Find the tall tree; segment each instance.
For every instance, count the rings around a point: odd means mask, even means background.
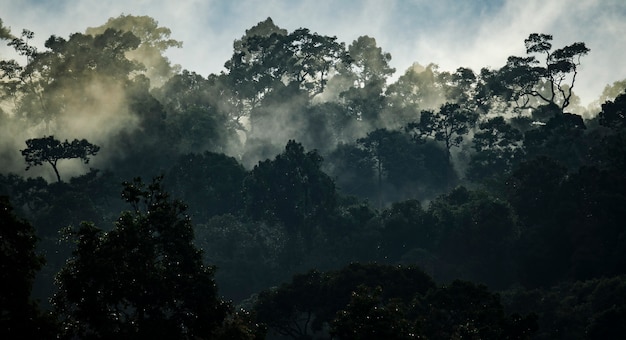
[[[179,66],[170,64],[168,58],[163,55],[166,50],[170,48],[182,48],[182,42],[170,38],[171,32],[169,28],[159,26],[157,21],[153,18],[148,16],[141,16],[125,15],[123,14],[115,18],[109,18],[105,24],[97,27],[90,27],[84,32],[88,35],[95,36],[103,34],[108,29],[112,29],[124,32],[130,32],[141,40],[140,44],[134,49],[130,50],[126,53],[126,57],[131,60],[141,62],[145,67],[146,76],[151,80],[151,87],[159,87],[173,75],[178,72]]]
[[[445,93],[441,87],[439,76],[438,66],[434,64],[430,64],[425,67],[415,63],[400,76],[397,81],[389,85],[385,93],[388,109],[392,111],[398,125],[403,126],[417,117],[420,111],[434,109],[441,105],[445,100]]]
[[[578,73],[581,58],[589,53],[590,49],[582,42],[577,42],[558,49],[552,50],[552,35],[533,33],[524,41],[528,57],[509,56],[506,65],[497,72],[497,77],[499,84],[495,91],[508,101],[512,101],[518,110],[533,108],[547,104],[554,105],[562,110],[569,106],[573,99],[573,89]],[[545,56],[543,61],[538,60],[537,54]]]
[[[413,122],[408,124],[406,128],[413,136],[416,141],[420,141],[423,137],[428,137],[443,143],[449,159],[451,159],[451,151],[452,147],[460,147],[464,137],[475,124],[479,116],[473,111],[465,109],[457,104],[446,103],[440,107],[439,112],[429,111],[422,111],[419,122]]]
[[[475,181],[487,181],[508,176],[523,154],[522,144],[523,136],[521,132],[506,122],[503,116],[498,116],[479,123],[479,130],[475,133],[472,141],[475,152],[471,157],[467,173],[467,177]]]
[[[377,188],[377,192],[376,199],[378,208],[382,208],[384,203],[395,200],[394,194],[402,191],[402,186],[408,186],[413,188],[412,183],[424,177],[425,150],[419,146],[414,144],[407,135],[397,130],[378,129],[368,133],[366,136],[357,140],[357,145],[364,151],[368,160],[363,162],[372,164],[376,178]],[[385,197],[385,191],[391,195],[391,197]],[[384,189],[389,186],[389,190]]]
[[[254,104],[274,88],[281,85],[294,86],[307,92],[312,97],[324,91],[329,76],[339,63],[348,60],[344,44],[336,41],[336,37],[323,36],[303,28],[298,29],[288,34],[274,25],[270,18],[246,32],[243,40],[235,42],[235,47],[241,47],[241,50],[235,50],[232,58],[225,65],[232,79],[234,87],[241,87],[242,94]]]
[[[51,165],[56,175],[58,183],[62,181],[57,166],[58,161],[62,159],[73,159],[77,158],[81,160],[86,164],[90,161],[90,156],[95,156],[101,147],[90,143],[85,139],[80,140],[75,139],[71,142],[65,141],[61,142],[52,136],[26,140],[27,149],[21,150],[27,164],[27,170],[34,166],[42,165],[43,163],[47,163]]]
[[[105,107],[111,105],[111,97],[104,103],[99,90],[103,88],[110,91],[115,91],[129,81],[132,72],[142,69],[140,65],[127,59],[125,53],[137,47],[140,40],[130,32],[123,33],[109,28],[98,36],[90,36],[77,33],[71,35],[68,40],[52,35],[45,43],[46,50],[41,52],[29,45],[28,41],[34,37],[33,32],[25,30],[21,38],[15,38],[11,44],[18,53],[27,57],[26,65],[22,66],[14,60],[1,64],[6,78],[5,86],[16,100],[15,112],[28,118],[34,124],[45,123],[45,128],[49,130],[53,121],[65,114],[72,115],[78,112],[83,112],[88,108],[97,111],[100,105],[93,103],[98,103]],[[72,118],[63,123],[73,123]]]
[[[348,89],[340,94],[352,114],[353,118],[365,121],[371,124],[376,124],[383,109],[384,103],[384,98],[383,94],[386,86],[386,79],[396,71],[389,66],[391,55],[382,51],[377,45],[375,39],[368,36],[361,36],[348,47],[348,52],[349,62],[345,66],[349,71],[342,75],[351,80],[352,84]]]
[[[287,144],[283,152],[272,160],[263,161],[256,165],[244,181],[244,188],[246,196],[246,207],[250,215],[254,218],[271,222],[280,222],[292,233],[298,234],[302,232],[300,228],[312,227],[314,223],[324,218],[334,208],[336,196],[334,183],[330,177],[321,171],[322,157],[315,151],[305,152],[304,147],[291,139]]]
[[[168,193],[163,190],[160,177],[147,186],[138,179],[125,183],[122,196],[132,209],[123,213],[110,231],[106,232],[89,223],[84,223],[77,229],[69,230],[67,235],[77,243],[72,257],[57,275],[58,290],[53,299],[53,303],[63,325],[65,336],[85,338],[141,338],[162,337],[184,339],[205,339],[214,338],[229,312],[228,304],[219,299],[213,277],[214,268],[203,265],[201,252],[193,246],[193,227],[185,212],[185,205],[181,202],[170,199]]]
[[[599,114],[600,124],[615,130],[620,130],[626,128],[626,89],[612,101],[607,101],[602,104],[602,110]]]
[[[41,312],[35,302],[31,300],[31,291],[36,273],[43,265],[45,261],[43,257],[37,254],[35,250],[37,241],[34,228],[31,224],[16,217],[7,196],[0,196],[0,220],[3,224],[0,228],[0,280],[3,286],[3,291],[0,295],[0,336],[7,339],[22,338],[52,338],[54,330],[53,325]]]

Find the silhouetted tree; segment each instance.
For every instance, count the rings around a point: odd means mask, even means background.
[[[34,166],[42,165],[43,163],[47,163],[51,165],[56,175],[58,182],[61,182],[61,178],[57,168],[58,161],[62,159],[73,159],[77,158],[82,160],[86,165],[89,161],[91,156],[95,156],[101,147],[90,143],[85,139],[80,140],[75,139],[71,142],[65,141],[61,142],[52,136],[26,140],[27,149],[21,150],[27,164],[27,170]]]
[[[419,142],[424,137],[429,137],[437,141],[443,142],[449,159],[451,158],[451,147],[459,147],[463,140],[463,136],[467,134],[477,121],[478,116],[475,112],[462,108],[460,105],[447,103],[441,106],[438,112],[430,111],[422,111],[419,122],[413,122],[408,124],[406,128],[413,136],[415,140]]]
[[[214,268],[203,265],[200,251],[193,246],[193,229],[182,202],[171,200],[160,184],[162,179],[158,178],[146,186],[138,179],[124,185],[122,196],[133,210],[122,213],[110,232],[105,232],[90,223],[83,223],[78,229],[70,230],[67,236],[77,242],[71,258],[57,276],[58,291],[52,300],[63,326],[65,336],[86,338],[139,337],[163,337],[188,339],[199,338],[206,339],[211,338],[223,323],[229,311],[229,305],[219,299],[213,278]]]
[[[0,281],[4,287],[0,297],[0,336],[7,339],[22,338],[52,338],[54,331],[54,323],[41,312],[36,302],[31,300],[31,292],[36,272],[41,269],[45,261],[43,257],[35,252],[37,240],[33,226],[29,223],[20,219],[14,215],[12,207],[7,196],[0,196],[0,219],[1,223],[0,230]]]
[[[624,92],[619,95],[612,101],[608,101],[602,104],[602,110],[599,114],[600,124],[615,130],[619,130],[626,127],[626,92]]]
[[[533,108],[547,104],[556,105],[561,111],[569,105],[573,98],[573,89],[580,64],[580,58],[590,51],[583,42],[577,42],[558,49],[552,50],[552,35],[533,33],[524,41],[528,57],[509,56],[506,65],[496,73],[499,80],[493,90],[508,101],[512,101],[518,110]],[[545,61],[540,62],[534,54],[545,55]]]

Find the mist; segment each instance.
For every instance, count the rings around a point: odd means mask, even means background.
[[[8,332],[40,338],[139,337],[249,338],[253,339],[394,337],[454,338],[469,335],[485,338],[580,338],[587,334],[624,334],[620,321],[626,310],[603,297],[623,296],[626,277],[624,230],[624,169],[626,81],[619,77],[591,100],[590,69],[623,77],[618,60],[598,66],[595,47],[580,37],[546,32],[561,15],[600,10],[592,1],[571,8],[559,4],[491,2],[450,6],[415,2],[398,18],[399,3],[370,3],[353,11],[360,19],[375,18],[369,26],[344,27],[350,20],[322,27],[288,17],[281,1],[266,4],[277,16],[240,15],[234,24],[251,19],[209,58],[214,40],[222,41],[231,35],[204,30],[205,41],[190,41],[205,63],[179,57],[189,45],[174,29],[150,16],[123,14],[84,24],[74,32],[17,32],[0,25],[3,42],[15,51],[0,54],[0,214],[16,233],[1,237],[2,249],[14,249],[7,262],[16,287],[25,287],[4,312],[17,326]],[[48,141],[50,136],[59,141],[84,140],[100,148],[35,144],[23,155],[27,140]],[[427,9],[433,15],[420,14],[425,26],[414,32],[405,29],[411,12]],[[207,5],[185,3],[171,13],[175,18]],[[305,1],[290,8],[321,15],[317,4]],[[221,6],[232,12],[248,2]],[[190,27],[198,27],[200,18],[189,18]],[[441,24],[437,19],[448,13],[456,13]],[[391,34],[410,39],[401,45]],[[479,17],[466,23],[454,19]],[[348,11],[344,3],[335,12]]]

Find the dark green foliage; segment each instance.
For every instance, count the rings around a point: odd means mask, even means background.
[[[0,35],[27,63],[0,59],[0,129],[4,137],[19,136],[1,147],[0,194],[11,196],[16,215],[32,221],[46,265],[42,267],[34,248],[31,229],[10,213],[2,218],[3,232],[3,250],[11,253],[1,262],[13,295],[3,294],[2,324],[24,328],[16,337],[54,338],[54,324],[42,319],[32,298],[48,299],[54,275],[60,268],[54,312],[65,328],[58,337],[105,338],[263,338],[265,322],[272,332],[298,338],[469,338],[528,339],[540,323],[537,338],[624,338],[623,276],[625,272],[626,140],[623,111],[625,94],[613,93],[596,118],[580,107],[572,90],[582,57],[589,52],[582,42],[552,50],[552,35],[532,34],[525,41],[527,57],[511,57],[501,69],[439,71],[436,65],[414,65],[391,84],[390,55],[377,46],[375,39],[362,35],[347,48],[334,37],[320,35],[303,28],[289,33],[268,19],[249,29],[235,44],[224,73],[204,76],[170,66],[162,51],[181,45],[151,18],[123,15],[83,34],[49,38],[41,51],[29,44],[35,35],[26,29],[16,38],[0,24]],[[23,152],[29,167],[49,162],[57,174],[57,183],[8,173],[19,170],[19,143],[31,136],[20,133],[46,135],[80,134],[105,146],[89,173],[61,182],[56,161],[76,157],[86,163],[99,149],[86,141],[60,142],[48,137],[33,140]],[[190,205],[189,211],[163,191],[160,179],[151,184],[125,183],[124,202],[114,199],[121,178],[162,174],[168,174],[163,182]],[[256,313],[234,312],[217,293],[251,306],[256,300]],[[59,240],[58,229],[66,225],[81,226],[64,235],[74,240],[73,250]],[[458,278],[486,284],[489,289],[513,289],[505,293],[508,311],[503,310],[499,297],[484,287]],[[186,213],[198,224],[193,228]]]
[[[556,109],[548,109],[550,117],[545,124],[525,132],[524,137],[524,149],[527,155],[527,159],[531,159],[539,156],[546,156],[562,163],[570,169],[576,169],[587,162],[589,157],[589,142],[585,135],[586,127],[581,117],[575,114],[563,113]]]
[[[546,104],[553,105],[561,110],[569,106],[573,98],[573,88],[580,64],[580,58],[591,51],[581,42],[577,42],[559,49],[552,50],[552,35],[532,33],[525,41],[526,51],[529,56],[525,57],[509,56],[506,65],[496,72],[494,76],[495,81],[489,82],[492,86],[491,90],[506,101],[514,104],[516,109],[521,110],[538,107]],[[540,54],[540,58],[546,62],[540,62],[535,54]]]
[[[626,92],[625,92],[616,97],[614,101],[608,101],[602,104],[602,110],[599,115],[600,124],[615,130],[623,129],[626,125]]]
[[[346,305],[345,309],[338,312],[336,318],[332,321],[331,334],[340,339],[415,339],[419,336],[414,332],[412,322],[404,317],[405,311],[405,307],[400,303],[396,301],[391,301],[384,303],[381,298],[382,288],[379,286],[372,288],[364,286],[360,286],[352,293],[350,302]]]
[[[422,111],[419,122],[414,122],[410,123],[406,126],[406,130],[410,132],[415,140],[420,141],[423,137],[428,137],[443,143],[449,159],[451,156],[450,151],[452,147],[459,147],[464,137],[475,124],[478,118],[478,114],[457,104],[446,103],[440,107],[439,112],[429,111]]]
[[[521,147],[523,136],[521,132],[506,122],[503,116],[499,116],[490,119],[479,124],[480,130],[475,133],[472,141],[475,152],[471,157],[467,173],[468,179],[490,185],[494,182],[510,173],[523,155],[523,151]]]
[[[388,261],[394,263],[400,262],[408,265],[413,263],[417,263],[428,272],[432,274],[435,264],[435,255],[433,254],[439,242],[440,232],[432,222],[433,221],[417,200],[408,200],[401,202],[396,202],[389,208],[382,211],[379,218],[382,226],[378,244],[379,259],[382,261]]]
[[[173,76],[160,88],[152,92],[163,106],[167,116],[168,133],[173,143],[181,153],[190,152],[201,152],[206,150],[223,152],[227,143],[232,143],[237,138],[236,131],[244,129],[239,121],[240,114],[236,112],[242,109],[234,103],[228,101],[223,98],[223,93],[229,90],[224,87],[222,78],[215,77],[207,79],[198,74],[185,70],[181,73]]]
[[[197,224],[195,230],[196,237],[195,242],[196,246],[202,250],[205,262],[214,264],[219,269],[215,275],[215,279],[219,287],[220,294],[234,301],[241,301],[266,288],[277,284],[289,278],[288,270],[278,265],[286,240],[286,236],[281,229],[261,223],[242,221],[242,218],[227,214],[212,217],[204,224]]]
[[[509,316],[505,314],[498,295],[490,292],[483,286],[479,286],[463,281],[453,281],[451,285],[429,290],[426,294],[416,293],[413,303],[408,304],[399,299],[384,300],[380,297],[384,289],[380,286],[373,288],[360,286],[352,294],[351,300],[344,310],[340,311],[332,323],[331,333],[341,339],[418,339],[422,338],[433,339],[458,339],[469,338],[492,339],[531,339],[538,327],[535,315],[522,316],[515,314]]]
[[[509,180],[510,187],[509,200],[518,213],[522,224],[519,252],[520,282],[529,287],[543,286],[555,283],[564,279],[587,279],[593,277],[622,274],[626,249],[624,241],[623,211],[625,183],[622,170],[608,168],[582,167],[575,173],[567,175],[566,170],[561,164],[547,158],[541,158],[522,163]]]
[[[331,70],[335,69],[339,63],[348,61],[344,44],[336,42],[336,37],[322,36],[316,33],[311,33],[307,28],[301,28],[289,33],[276,27],[269,18],[265,22],[265,26],[272,26],[271,29],[250,30],[239,43],[242,51],[237,50],[225,66],[233,77],[234,85],[246,90],[248,99],[262,96],[271,91],[272,88],[282,81],[308,92],[311,97],[323,92],[325,88]]]
[[[375,182],[376,174],[375,160],[371,156],[370,152],[353,144],[339,144],[332,153],[325,157],[326,161],[323,165],[326,171],[334,180],[339,191],[345,195],[353,195],[365,198],[366,197],[372,199],[375,197],[372,192],[372,186]]]
[[[242,194],[243,186],[243,181],[247,174],[246,170],[233,158],[225,155],[209,152],[205,152],[201,154],[188,154],[180,156],[177,162],[173,164],[165,180],[166,184],[172,188],[171,193],[185,202],[189,205],[189,212],[196,223],[204,223],[213,216],[225,214],[235,214],[240,212],[244,203]]]
[[[343,339],[369,339],[460,338],[471,335],[482,338],[505,339],[528,339],[537,329],[535,316],[505,315],[499,296],[488,291],[486,287],[462,281],[453,281],[450,286],[436,287],[431,278],[418,268],[370,264],[366,265],[354,263],[339,270],[322,273],[316,271],[294,276],[291,283],[260,293],[255,306],[258,320],[269,327],[270,332],[296,339],[305,338],[326,338],[328,329],[331,336]]]
[[[623,275],[610,278],[599,278],[585,281],[563,282],[550,288],[529,290],[513,290],[505,292],[502,298],[507,310],[525,314],[531,311],[537,314],[538,318],[539,329],[534,338],[539,339],[616,339],[623,338],[626,334],[622,320],[626,315],[623,307],[626,303],[626,279]]]
[[[338,312],[347,306],[350,302],[352,293],[360,286],[375,288],[379,286],[385,287],[384,292],[379,297],[385,301],[397,298],[407,302],[417,293],[424,294],[435,285],[432,281],[421,269],[413,267],[396,267],[383,265],[354,263],[345,267],[341,270],[322,273],[315,271],[294,276],[291,283],[282,285],[278,288],[262,292],[259,296],[254,309],[258,316],[258,321],[262,322],[268,326],[270,331],[294,338],[316,334],[323,334]]]
[[[3,291],[0,295],[0,336],[5,339],[24,338],[45,338],[52,337],[54,333],[54,324],[51,319],[45,316],[30,296],[36,272],[41,269],[45,261],[43,257],[35,252],[36,242],[35,230],[31,224],[18,218],[14,215],[12,206],[6,196],[0,196],[0,281],[3,287]]]
[[[54,136],[26,140],[27,149],[21,150],[27,164],[27,170],[34,166],[42,165],[43,163],[47,163],[51,165],[56,175],[58,182],[62,182],[57,167],[57,162],[62,159],[72,159],[77,158],[81,160],[86,164],[89,163],[90,156],[95,156],[101,147],[90,143],[85,139],[80,140],[74,139],[71,143],[66,140],[62,142],[54,138]]]
[[[456,180],[450,164],[443,149],[437,146],[434,142],[414,143],[407,134],[397,130],[377,129],[368,133],[365,137],[357,139],[356,144],[345,145],[341,143],[328,157],[328,172],[336,181],[341,193],[348,195],[355,195],[373,202],[380,208],[389,203],[406,199],[422,199],[432,197],[444,190],[447,184]]]
[[[506,202],[480,191],[470,191],[463,187],[458,187],[446,195],[440,197],[431,203],[428,212],[432,230],[436,230],[436,234],[439,238],[435,252],[439,258],[438,265],[433,269],[435,278],[447,280],[458,278],[468,279],[486,284],[493,288],[505,288],[514,282],[514,272],[512,266],[514,255],[512,248],[516,243],[519,236],[519,229],[515,213],[511,206]]]
[[[312,227],[316,223],[322,220],[334,208],[335,198],[335,189],[333,181],[320,170],[322,159],[316,151],[312,151],[305,153],[302,145],[294,141],[288,141],[284,151],[273,160],[268,160],[261,162],[253,169],[245,180],[244,185],[246,200],[246,208],[251,217],[272,223],[279,222],[285,226],[290,233],[298,233],[300,228]]]
[[[536,316],[531,314],[526,316],[514,315],[507,316],[501,303],[499,295],[489,292],[485,286],[474,284],[470,282],[454,280],[451,284],[429,292],[423,296],[417,298],[414,312],[417,319],[417,329],[428,338],[437,339],[457,339],[470,338],[493,339],[530,339],[537,330]]]
[[[213,268],[203,265],[200,251],[193,246],[193,230],[182,203],[170,200],[158,178],[146,187],[139,179],[125,185],[122,195],[133,210],[123,213],[111,231],[105,232],[89,223],[83,223],[78,229],[70,230],[68,236],[76,242],[76,247],[71,258],[57,276],[58,291],[54,297],[53,302],[67,336],[74,336],[94,338],[131,337],[208,338],[222,323],[228,311],[228,306],[217,298],[217,289],[213,280]]]

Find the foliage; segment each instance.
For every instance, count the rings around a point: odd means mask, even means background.
[[[250,173],[244,182],[246,208],[251,217],[272,223],[280,221],[291,233],[296,232],[301,228],[310,227],[332,211],[335,200],[335,189],[333,181],[321,170],[322,159],[316,151],[305,152],[303,146],[293,140],[288,142],[283,153],[276,156],[274,160],[267,160],[259,163]]]
[[[52,337],[55,331],[53,322],[41,312],[36,302],[31,300],[31,292],[36,272],[41,269],[46,260],[35,252],[37,240],[33,226],[29,223],[16,217],[13,212],[13,208],[6,196],[0,196],[0,220],[3,224],[0,228],[0,280],[3,285],[4,292],[0,296],[0,335],[4,338],[18,338],[22,337],[39,338]]]
[[[171,32],[170,28],[158,26],[158,22],[153,18],[148,16],[141,16],[125,15],[123,14],[118,17],[109,19],[106,23],[98,27],[88,27],[85,32],[87,35],[96,36],[102,34],[108,29],[112,29],[131,33],[142,41],[135,49],[129,50],[126,54],[129,60],[141,62],[144,66],[147,77],[151,80],[152,86],[157,87],[161,85],[169,78],[177,72],[178,67],[170,65],[169,60],[163,56],[163,52],[171,47],[182,48],[182,42],[170,38]]]
[[[382,285],[387,290],[379,296],[386,301],[395,298],[400,298],[410,302],[415,293],[423,294],[435,285],[431,279],[418,268],[412,267],[397,267],[385,265],[353,263],[339,270],[325,272],[311,271],[305,274],[295,275],[290,283],[282,285],[276,289],[264,291],[259,296],[254,308],[258,317],[258,321],[267,325],[270,331],[294,338],[323,334],[339,311],[348,306],[353,291],[357,290],[359,286],[373,288]]]
[[[419,122],[414,122],[410,123],[406,126],[406,130],[410,132],[415,140],[419,142],[423,137],[430,137],[437,141],[443,142],[449,159],[451,155],[450,151],[452,147],[459,147],[463,140],[463,136],[467,134],[477,121],[478,117],[476,113],[463,108],[457,104],[446,103],[440,107],[439,112],[429,111],[422,111]]]
[[[177,161],[173,163],[164,181],[171,188],[171,193],[188,204],[190,214],[196,223],[204,223],[213,216],[225,214],[238,214],[243,208],[244,201],[242,195],[243,181],[248,172],[233,158],[219,153],[205,152],[201,154],[191,154],[181,155]]]
[[[86,164],[89,163],[89,156],[95,156],[101,147],[90,143],[85,139],[80,140],[74,139],[71,143],[66,140],[62,142],[54,138],[54,136],[30,139],[26,141],[27,148],[21,151],[27,164],[27,170],[34,166],[42,165],[43,163],[47,163],[51,165],[56,175],[58,182],[62,182],[57,167],[58,161],[62,159],[73,159],[77,158],[81,160]]]
[[[386,303],[381,302],[382,287],[378,286],[374,288],[370,288],[365,286],[359,286],[352,294],[350,302],[346,305],[345,310],[340,311],[332,323],[331,334],[341,339],[413,339],[417,338],[410,321],[403,316],[404,312],[403,307],[400,303],[393,301]]]
[[[558,49],[552,50],[552,35],[533,33],[524,41],[528,57],[509,56],[507,64],[498,71],[497,77],[499,85],[493,88],[496,94],[502,96],[505,100],[513,102],[519,110],[535,107],[546,104],[556,105],[561,111],[570,105],[572,100],[574,84],[579,71],[580,59],[590,51],[583,42],[577,42]],[[545,55],[545,60],[542,64],[534,54]]]
[[[479,123],[479,131],[475,132],[472,142],[475,153],[472,154],[466,176],[472,181],[483,182],[499,178],[508,174],[512,171],[514,167],[524,154],[522,147],[523,134],[517,129],[506,122],[503,116],[498,116]]]
[[[626,285],[625,276],[608,277],[589,280],[564,282],[549,288],[526,290],[510,290],[503,293],[502,298],[506,310],[514,310],[520,313],[525,313],[532,311],[537,314],[539,329],[533,338],[537,339],[573,339],[622,338],[626,333],[623,323],[616,320],[624,317],[624,309],[626,294]]]
[[[269,17],[266,21],[247,31],[245,36],[235,44],[236,49],[231,59],[225,65],[233,81],[233,86],[241,88],[243,97],[249,100],[253,103],[260,99],[279,83],[283,82],[301,89],[307,91],[311,97],[323,92],[327,82],[329,74],[342,62],[348,61],[343,43],[336,42],[336,37],[322,36],[316,33],[312,33],[307,29],[301,28],[290,33],[278,28]]]
[[[602,110],[599,115],[600,124],[607,127],[617,130],[622,129],[626,127],[626,90],[619,95],[612,101],[608,101],[602,104]]]
[[[623,338],[622,278],[626,264],[624,229],[626,149],[621,81],[605,90],[601,112],[583,112],[572,90],[587,48],[582,42],[553,50],[551,35],[531,34],[526,41],[527,56],[510,58],[502,68],[474,71],[463,66],[453,71],[415,64],[393,81],[390,56],[369,36],[358,37],[347,48],[334,37],[313,33],[304,27],[289,33],[268,19],[250,28],[233,45],[233,53],[223,73],[204,76],[170,65],[163,52],[180,44],[151,17],[122,15],[98,27],[65,38],[50,36],[44,49],[32,46],[34,33],[25,29],[20,36],[0,25],[0,35],[26,63],[0,59],[1,104],[0,120],[6,143],[1,146],[0,194],[11,196],[16,215],[31,220],[45,264],[34,278],[23,270],[6,281],[28,274],[16,297],[15,308],[33,316],[26,334],[46,338],[54,326],[41,318],[33,298],[47,299],[54,272],[61,268],[55,311],[70,335],[93,332],[93,337],[181,337],[253,339],[263,337],[263,321],[274,335],[279,331],[294,337],[479,338],[530,338],[536,325],[531,313],[539,315],[537,338]],[[93,164],[99,168],[64,182],[48,183],[42,178],[22,178],[18,145],[33,135],[74,135],[78,133],[106,147]],[[123,193],[132,210],[118,215],[125,205],[112,197],[121,178],[162,174],[173,195],[185,199],[190,210],[168,198],[158,180],[151,185],[128,183]],[[104,230],[87,223],[69,233],[76,242],[73,256],[58,239],[58,228],[95,220]],[[16,242],[14,263],[31,262],[31,242]],[[256,312],[234,311],[218,297],[217,292],[251,307],[256,300]],[[458,278],[486,284],[491,289],[515,288],[506,293],[508,311],[503,312],[499,297],[485,287]],[[41,142],[62,155],[73,145],[44,137]],[[56,162],[33,152],[33,166]],[[86,162],[96,151],[70,154]],[[219,266],[219,272],[203,265],[203,261]],[[184,214],[189,213],[197,224],[193,228]]]
[[[122,196],[132,209],[123,213],[111,231],[105,232],[90,223],[83,223],[79,229],[68,230],[68,236],[76,242],[76,247],[71,258],[57,276],[58,291],[53,298],[54,305],[68,337],[110,338],[114,336],[131,337],[163,336],[179,338],[209,338],[223,322],[228,312],[228,305],[217,297],[217,290],[213,280],[214,270],[202,263],[201,253],[193,245],[193,229],[181,202],[171,200],[161,185],[161,179],[157,178],[146,187],[139,179],[124,184]]]

